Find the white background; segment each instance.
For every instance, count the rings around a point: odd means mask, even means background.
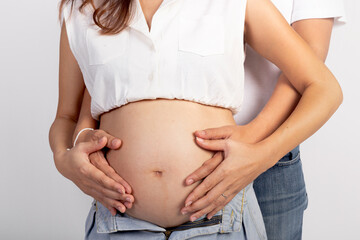
[[[0,36],[0,124],[1,128],[0,149],[1,156],[0,173],[0,239],[83,239],[84,223],[91,201],[90,197],[85,196],[74,184],[60,175],[55,168],[48,142],[48,130],[54,119],[57,104],[58,84],[58,64],[59,26],[57,20],[57,1],[32,0],[34,1],[17,0],[19,1],[2,1],[0,12],[1,31]],[[360,140],[360,63],[360,17],[355,16],[360,12],[360,2],[356,0],[345,0],[348,24],[334,29],[333,36],[327,63],[340,82],[344,93],[344,102],[338,111],[326,125],[301,146],[302,158],[309,198],[309,206],[305,213],[303,239],[309,240],[328,239],[360,240],[360,163],[359,158]]]

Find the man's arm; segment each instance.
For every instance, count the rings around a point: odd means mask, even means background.
[[[284,74],[282,73],[279,78],[277,84],[271,97],[263,109],[254,120],[246,125],[246,137],[244,140],[252,143],[259,142],[271,134],[287,119],[294,109],[299,101],[300,95],[293,87]],[[325,62],[328,52],[333,24],[333,18],[328,18],[324,19],[311,19],[301,20],[291,24],[294,29],[309,45],[320,59]]]
[[[242,126],[242,141],[249,143],[255,143],[264,139],[273,133],[290,115],[295,108],[299,101],[300,95],[290,83],[284,74],[281,74],[271,97],[263,109],[257,116],[256,118],[246,125]],[[292,24],[292,26],[297,32],[311,47],[319,58],[325,61],[328,52],[333,24],[333,18],[328,19],[317,19],[301,20]],[[219,163],[219,161],[214,159],[209,160],[209,164],[205,164],[187,177],[186,181],[187,183],[196,182],[204,178],[210,174]],[[268,163],[270,167],[276,163],[276,162]]]
[[[210,218],[229,201],[242,189],[256,178],[261,173],[275,164],[279,160],[271,153],[259,152],[255,151],[253,158],[258,160],[252,160],[247,157],[249,155],[237,156],[236,159],[242,158],[242,161],[229,162],[231,169],[236,169],[230,174],[226,174],[225,178],[219,177],[219,172],[225,171],[223,163],[215,157],[207,161],[198,169],[186,178],[186,184],[189,185],[200,180],[205,179],[200,185],[195,188],[185,201],[185,207],[181,210],[183,214],[190,212],[194,213],[190,219],[195,219],[202,215],[206,214]],[[282,73],[270,100],[260,114],[252,122],[245,126],[237,126],[236,141],[252,143],[256,143],[261,141],[271,135],[279,128],[284,136],[285,126],[281,126],[285,122],[289,122],[288,118],[298,103],[300,96]],[[333,23],[333,19],[312,19],[295,22],[292,26],[302,38],[308,43],[319,58],[324,61],[327,55]],[[205,134],[207,139],[218,139],[222,134],[226,140],[235,128],[225,128],[212,129],[212,133]],[[199,141],[196,142],[202,147],[210,150],[210,142],[213,141],[212,147],[221,142],[221,140],[213,140]],[[227,193],[227,198],[217,197],[223,192]],[[279,142],[273,144],[277,144],[279,149],[284,144]],[[196,136],[200,137],[205,136],[198,132]],[[291,72],[292,77],[296,76],[301,77]],[[294,116],[289,118],[294,123]],[[276,139],[281,139],[278,132]],[[279,151],[276,155],[280,155],[283,151]],[[218,170],[222,164],[223,166],[222,170]],[[224,155],[226,160],[228,152]],[[304,109],[304,101],[301,107]],[[240,150],[241,154],[245,149]],[[330,77],[329,81],[334,81]],[[329,84],[334,84],[334,82],[330,82]]]

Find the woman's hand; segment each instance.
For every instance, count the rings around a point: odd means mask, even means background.
[[[69,151],[61,152],[54,156],[56,166],[60,173],[72,181],[86,194],[91,196],[108,208],[112,215],[116,215],[116,208],[121,212],[125,212],[126,208],[131,208],[134,198],[131,194],[131,188],[128,183],[121,178],[108,164],[101,150],[105,147],[116,149],[120,147],[121,141],[111,136],[100,130],[96,130],[86,134],[87,141],[83,142],[79,142]]]
[[[269,161],[264,161],[271,154],[265,147],[260,144],[255,144],[245,143],[244,138],[248,133],[245,126],[224,126],[224,127],[208,129],[195,132],[196,141],[199,146],[205,149],[215,151],[223,151],[215,153],[214,157],[208,160],[198,169],[187,177],[185,181],[186,185],[190,185],[205,178],[189,195],[185,201],[185,207],[180,211],[184,214],[191,213],[190,220],[193,221],[205,214],[209,219],[217,212],[223,208],[226,204],[232,200],[234,196],[242,190],[258,176],[271,166]]]

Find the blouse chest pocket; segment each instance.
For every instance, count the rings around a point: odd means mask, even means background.
[[[123,54],[124,54],[125,50],[128,45],[129,38],[129,34],[127,30],[122,30],[119,34],[113,35],[100,35],[97,30],[92,28],[88,28],[86,34],[86,41],[89,59],[89,65],[98,65],[105,64],[110,61],[117,58]]]
[[[207,15],[199,17],[182,15],[179,19],[179,50],[185,52],[189,52],[197,54],[203,56],[218,54],[223,54],[224,52],[225,39],[224,18],[223,16],[213,15]]]

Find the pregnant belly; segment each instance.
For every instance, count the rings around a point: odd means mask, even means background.
[[[209,128],[235,124],[231,111],[227,109],[199,104],[190,101],[157,99],[133,102],[111,111],[102,115],[100,121],[100,128],[121,139],[123,143],[119,150],[110,150],[107,155],[109,163],[132,187],[135,200],[132,208],[125,211],[129,216],[148,221],[163,227],[169,227],[179,225],[189,220],[189,215],[182,215],[180,211],[187,196],[197,185],[185,186],[185,178],[196,169],[213,156],[214,152],[202,149],[195,143],[194,131]]]

